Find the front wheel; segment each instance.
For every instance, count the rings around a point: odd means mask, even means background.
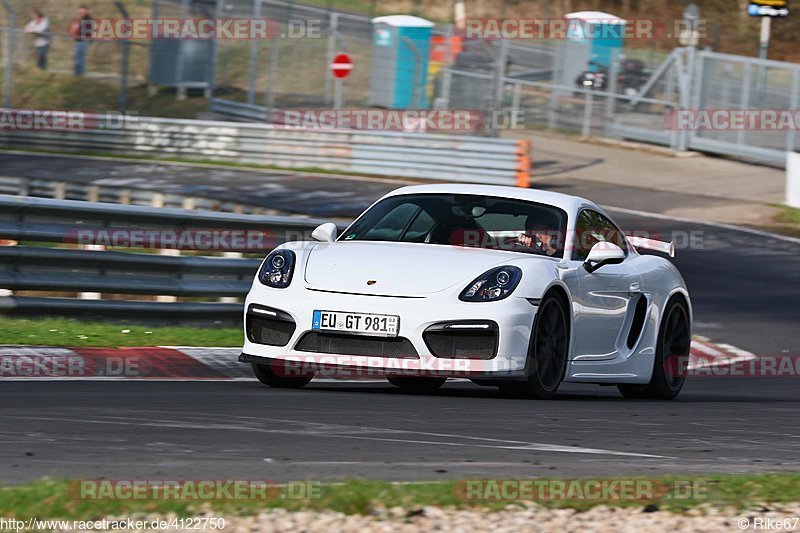
[[[620,392],[625,398],[642,399],[654,399],[669,400],[675,398],[681,390],[684,384],[686,375],[685,365],[690,353],[691,338],[688,309],[680,298],[673,298],[667,304],[659,332],[656,353],[651,381],[645,385],[621,384],[617,386]]]
[[[446,378],[433,378],[411,377],[399,377],[394,376],[386,378],[391,384],[416,393],[430,393],[436,391],[446,382]]]
[[[262,384],[273,387],[280,388],[289,388],[298,389],[304,387],[313,379],[314,375],[294,376],[284,376],[276,373],[270,365],[251,363],[252,369],[256,377]]]
[[[503,383],[500,387],[501,392],[517,397],[526,397],[540,399],[552,399],[561,383],[566,369],[569,341],[569,328],[565,306],[563,302],[558,296],[551,294],[545,298],[541,304],[535,321],[532,341],[528,357],[529,375],[526,381]]]

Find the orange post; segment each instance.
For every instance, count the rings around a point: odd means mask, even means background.
[[[532,164],[531,151],[532,144],[531,141],[525,140],[517,140],[517,159],[516,186],[526,188],[530,187],[530,172]]]

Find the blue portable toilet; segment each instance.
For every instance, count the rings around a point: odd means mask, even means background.
[[[431,32],[434,24],[426,19],[407,15],[381,16],[373,19],[373,36],[374,42],[372,63],[370,105],[392,109],[427,108],[428,104],[426,90]]]
[[[561,83],[565,85],[572,85],[579,74],[586,70],[598,70],[588,64],[593,63],[609,68],[614,57],[622,50],[625,34],[625,20],[613,14],[597,11],[583,11],[566,14],[567,28],[561,72]]]

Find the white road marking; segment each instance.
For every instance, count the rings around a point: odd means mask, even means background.
[[[386,466],[386,461],[335,461],[286,461],[284,464],[314,466],[334,466],[363,465]],[[438,461],[434,464],[442,466],[471,466],[475,467],[498,466],[505,466],[518,467],[523,466],[518,462],[478,461]],[[406,461],[398,462],[392,461],[390,466],[430,466],[432,462],[423,462],[419,461],[411,462]],[[543,468],[543,465],[528,464],[524,466],[535,468]],[[401,483],[424,483],[424,482],[403,482]]]
[[[693,341],[691,344],[691,349],[696,350],[705,354],[710,355],[714,357],[722,357],[724,354],[720,351],[713,348],[705,343],[697,342]]]
[[[725,343],[720,343],[716,345],[725,350],[738,356],[746,357],[751,358],[755,358],[756,356],[750,352]]]
[[[285,434],[299,436],[310,435],[333,438],[441,446],[486,448],[525,451],[535,451],[635,457],[665,459],[674,459],[674,457],[591,448],[489,438],[461,435],[412,431],[387,428],[325,424],[288,419],[283,421],[300,425],[298,429],[287,429],[255,427],[230,424],[217,424],[207,421],[193,423],[179,420],[126,417],[116,417],[107,420],[79,418],[38,416],[25,416],[25,420],[36,420],[95,424],[216,430],[253,432],[271,434]],[[357,433],[391,433],[450,438],[450,441],[394,438],[359,435]],[[0,413],[0,418],[14,419],[20,417]],[[337,433],[331,428],[337,428],[346,433]],[[455,442],[455,440],[463,440],[469,442]]]
[[[698,342],[694,340],[691,345],[693,350],[701,352],[710,357],[692,357],[690,360],[689,369],[694,370],[701,368],[706,368],[711,366],[718,367],[726,366],[758,358],[755,354],[732,345],[724,343],[719,343],[713,344],[705,342]]]
[[[650,458],[670,458],[672,457],[628,452],[620,452],[609,450],[543,444],[537,443],[530,443],[523,445],[497,445],[432,441],[405,439],[396,439],[369,437],[347,436],[347,438],[388,442],[392,442],[418,444],[426,444],[440,446],[469,447],[473,447],[527,451],[543,451],[567,453],[597,454],[602,455],[627,456]]]

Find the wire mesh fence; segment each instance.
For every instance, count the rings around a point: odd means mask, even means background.
[[[605,72],[603,84],[584,85],[580,74],[576,80],[562,70],[566,55],[562,47],[556,44],[549,46],[527,46],[502,43],[491,44],[482,63],[477,60],[478,52],[471,52],[471,63],[459,59],[452,68],[443,70],[444,80],[439,84],[438,105],[451,108],[480,110],[485,114],[484,133],[495,134],[500,129],[508,128],[536,130],[548,129],[585,136],[621,137],[639,135],[638,129],[652,130],[652,136],[655,141],[670,145],[677,143],[677,138],[664,130],[664,115],[679,106],[677,79],[669,70],[670,80],[656,79],[649,88],[642,87],[646,80],[641,79],[635,91],[624,82],[624,74],[619,70],[624,58],[618,56],[611,66],[611,72]],[[482,64],[483,68],[467,70],[471,65]]]
[[[117,40],[104,40],[94,39],[88,45],[85,76],[117,82],[120,76],[122,55],[122,43]],[[59,74],[73,74],[75,61],[75,41],[65,32],[53,32],[48,35],[50,40],[47,51],[47,64],[44,71]],[[37,67],[37,53],[34,37],[19,28],[12,31],[13,39],[11,56],[15,69],[32,69]],[[147,80],[149,57],[148,46],[140,43],[131,47],[130,75],[133,79],[143,83]],[[7,36],[8,28],[3,28],[2,47],[3,68],[6,68],[9,46]]]
[[[258,41],[222,41],[218,42],[215,96],[267,107],[306,107],[331,106],[333,102],[333,80],[330,70],[330,64],[335,53],[344,52],[352,58],[355,67],[345,82],[345,105],[368,106],[372,55],[371,35],[361,29],[347,34],[339,30],[349,19],[336,14],[314,18],[296,9],[282,21],[276,20],[275,33],[281,37]]]
[[[729,145],[771,150],[800,150],[795,128],[780,127],[781,111],[796,111],[800,102],[800,65],[720,54],[715,55],[700,53],[697,62],[697,71],[701,77],[695,99],[697,109],[727,109],[746,110],[765,119],[773,115],[777,127],[771,128],[764,124],[734,130],[718,129],[705,129],[697,132],[697,136],[705,144],[713,143],[720,148]]]
[[[13,1],[7,3],[7,9],[0,9],[0,46],[2,50],[2,65],[5,70],[10,58],[16,68],[32,68],[36,66],[37,54],[35,40],[37,36],[24,30],[32,15],[29,11],[33,6],[30,2],[17,2]],[[47,60],[47,71],[60,74],[70,74],[74,72],[75,42],[68,32],[69,23],[78,15],[74,7],[51,1],[43,11],[49,22]],[[92,39],[88,47],[86,72],[88,76],[101,77],[111,80],[119,79],[122,54],[122,45],[120,40]],[[148,64],[148,48],[145,43],[139,43],[131,48],[130,75],[137,80],[146,80]],[[97,8],[89,13],[95,18],[120,18],[120,13],[112,2],[97,3]],[[146,11],[139,7],[140,14],[149,13],[149,6]],[[9,8],[13,14],[14,21],[12,25]],[[135,7],[139,2],[132,2]],[[9,41],[9,35],[14,36]]]
[[[226,3],[226,16],[251,18],[266,17],[276,25],[275,38],[257,43],[232,42],[219,42],[215,96],[270,108],[284,107],[332,106],[334,102],[334,79],[330,70],[330,63],[336,53],[347,53],[353,61],[354,68],[343,84],[344,106],[366,106],[370,104],[370,89],[373,53],[373,27],[371,19],[367,16],[329,10],[327,8],[270,0],[240,0]]]
[[[587,137],[598,136],[656,143],[678,150],[692,149],[753,159],[779,165],[785,164],[786,152],[800,150],[797,132],[800,120],[797,111],[800,101],[800,65],[684,48],[680,48],[664,58],[661,64],[651,68],[622,55],[615,58],[608,70],[584,71],[573,81],[561,74],[559,64],[566,56],[557,50],[550,75],[532,79],[516,76],[510,68],[500,79],[497,60],[494,69],[461,70],[465,62],[445,70],[438,101],[444,107],[479,109],[492,118],[485,123],[490,132],[498,126],[519,129],[549,129]],[[499,122],[492,115],[505,110],[515,119]]]

